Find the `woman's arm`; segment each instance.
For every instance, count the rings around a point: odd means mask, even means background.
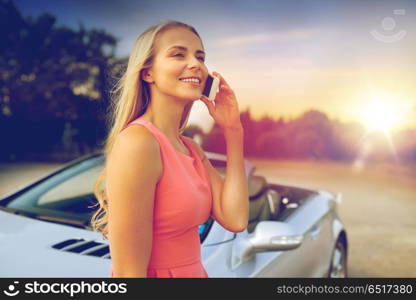
[[[121,132],[117,138],[107,161],[107,186],[109,210],[108,220],[109,232],[109,243],[114,277],[146,277],[148,263],[151,255],[154,197],[155,187],[160,177],[162,168],[158,143],[151,133],[142,126],[130,126]]]
[[[224,134],[226,142],[227,154],[227,162],[225,179],[221,193],[220,199],[214,200],[214,217],[221,223],[230,228],[234,228],[233,232],[241,232],[247,227],[248,223],[249,206],[248,193],[248,187],[247,178],[245,172],[243,148],[243,129],[242,128],[230,128],[224,129]]]
[[[226,140],[227,154],[227,163],[226,174],[224,182],[212,170],[209,172],[214,194],[213,196],[214,204],[213,214],[215,219],[225,228],[235,232],[243,231],[247,227],[249,214],[249,196],[247,179],[245,173],[243,149],[243,128],[241,123],[237,100],[234,92],[224,78],[217,72],[213,72],[213,75],[219,78],[220,82],[219,89],[214,101],[211,101],[202,94],[200,98],[206,105],[216,124],[221,127]]]

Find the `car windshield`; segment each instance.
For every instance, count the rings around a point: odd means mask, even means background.
[[[97,207],[92,207],[97,201],[93,193],[93,185],[98,176],[103,164],[103,157],[99,156],[82,161],[68,168],[63,169],[62,171],[51,177],[41,181],[37,184],[22,194],[16,197],[5,206],[13,209],[35,215],[56,217],[79,221],[84,224],[88,224],[90,217]]]
[[[12,209],[37,218],[61,223],[77,225],[89,226],[92,214],[98,209],[97,200],[93,192],[94,185],[103,167],[104,157],[101,155],[95,157],[89,158],[82,161],[62,170],[56,174],[43,180],[26,191],[13,198],[5,207]],[[213,221],[211,217],[204,223],[199,226],[199,233],[202,243],[210,228]],[[225,162],[214,160],[210,162],[224,177],[225,167]]]

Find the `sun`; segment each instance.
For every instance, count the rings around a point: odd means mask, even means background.
[[[389,132],[396,127],[401,120],[401,113],[398,106],[392,100],[381,97],[377,97],[372,99],[361,107],[361,120],[367,128],[368,131],[381,131],[385,133]]]
[[[354,168],[357,170],[361,170],[365,161],[367,156],[371,154],[372,151],[377,151],[378,143],[376,137],[381,135],[374,135],[371,133],[378,131],[384,136],[392,154],[397,163],[399,159],[393,137],[395,133],[394,130],[398,130],[409,118],[409,107],[410,102],[405,98],[397,96],[395,97],[382,96],[373,94],[369,100],[360,104],[358,113],[360,120],[367,128],[367,132],[364,133],[361,140],[363,143],[359,154],[354,163]]]

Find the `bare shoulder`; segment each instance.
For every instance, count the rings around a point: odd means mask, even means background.
[[[114,145],[108,160],[120,162],[128,160],[131,165],[140,166],[150,174],[151,172],[154,176],[156,171],[157,178],[160,178],[162,171],[162,164],[159,144],[157,140],[154,136],[147,128],[142,125],[134,125],[129,126],[120,132],[116,138]]]
[[[138,124],[132,124],[120,132],[116,139],[125,142],[132,142],[133,145],[141,144],[146,145],[154,150],[159,148],[158,142],[154,135],[144,125]]]
[[[186,136],[182,136],[185,138],[194,146],[192,147],[198,151],[199,155],[203,161],[206,157],[206,156],[203,150],[200,145],[191,138],[190,138]]]

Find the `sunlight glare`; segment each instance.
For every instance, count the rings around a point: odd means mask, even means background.
[[[391,101],[381,98],[377,98],[379,99],[374,99],[367,103],[362,109],[361,117],[363,122],[366,126],[369,131],[374,131],[379,130],[385,133],[390,132],[397,124],[400,120],[400,112],[396,104]]]

